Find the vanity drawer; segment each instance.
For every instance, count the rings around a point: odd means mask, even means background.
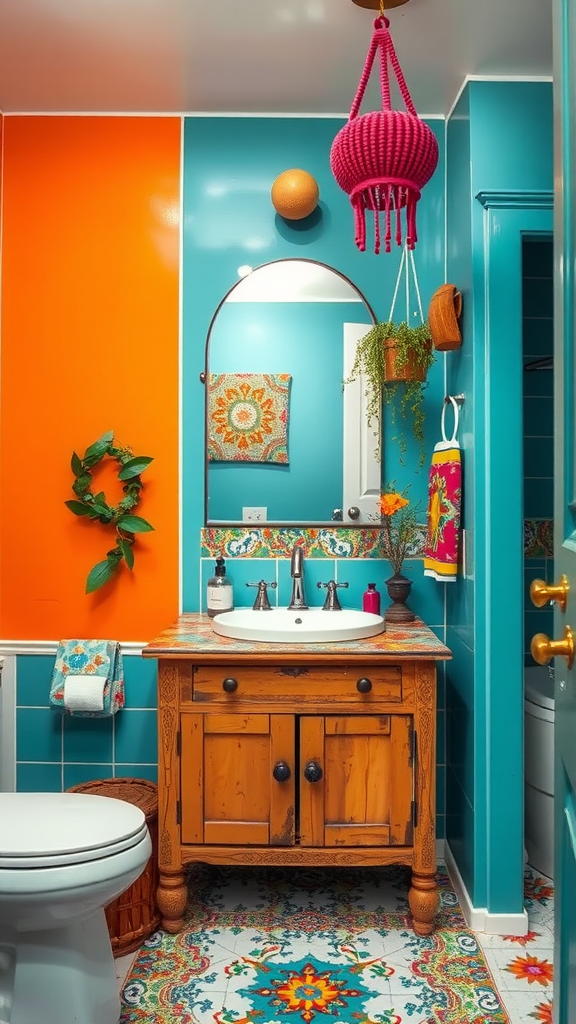
[[[311,706],[335,702],[365,706],[382,702],[401,703],[403,698],[402,670],[399,665],[366,665],[318,667],[257,667],[197,666],[193,676],[192,700],[194,704],[210,704],[229,705],[273,702],[276,708],[285,705]]]

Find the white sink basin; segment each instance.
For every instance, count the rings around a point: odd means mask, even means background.
[[[236,639],[260,642],[295,643],[317,643],[352,640],[368,637],[381,633],[385,628],[384,620],[381,616],[366,612],[350,610],[330,611],[315,608],[300,611],[281,609],[273,609],[266,611],[255,611],[251,609],[240,609],[216,615],[212,621],[213,630],[220,635]]]

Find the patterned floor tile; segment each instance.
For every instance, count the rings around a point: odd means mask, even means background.
[[[361,871],[218,868],[200,866],[192,873],[186,930],[175,937],[158,931],[144,946],[133,965],[122,993],[123,1010],[120,1024],[167,1024],[175,1019],[185,1024],[321,1024],[329,1016],[342,1024],[530,1024],[551,1024],[551,931],[540,923],[541,935],[521,941],[499,936],[484,936],[468,930],[446,871],[439,869],[441,906],[434,935],[418,938],[411,928],[407,899],[410,872],[403,868]],[[527,871],[526,888],[531,930],[537,930],[534,917],[553,914],[553,892],[549,881]]]

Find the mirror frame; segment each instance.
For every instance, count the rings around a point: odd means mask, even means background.
[[[205,385],[204,448],[204,527],[209,528],[237,529],[238,528],[253,529],[255,525],[241,521],[208,521],[208,483],[209,461],[206,454],[209,425],[207,384],[209,375],[209,354],[211,334],[219,312],[230,295],[245,279],[241,278],[230,287],[216,307],[209,324],[206,340],[204,369],[200,374],[200,382]],[[367,309],[374,325],[378,322],[372,307],[362,292],[347,275],[322,261],[303,257],[287,257],[269,261],[253,268],[252,273],[260,269],[280,263],[295,262],[305,263],[324,268],[334,273],[354,290]],[[264,522],[263,527],[284,528],[301,528],[366,529],[366,523],[321,522],[297,521],[287,522],[278,520]],[[376,523],[374,528],[379,528]]]

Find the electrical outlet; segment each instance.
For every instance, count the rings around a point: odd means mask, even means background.
[[[267,518],[267,507],[242,507],[242,522],[265,522]]]

